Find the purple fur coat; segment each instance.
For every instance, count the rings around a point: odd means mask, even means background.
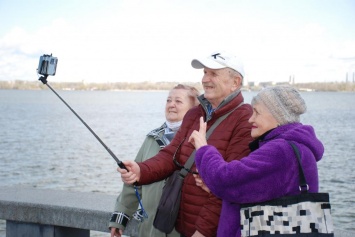
[[[291,146],[287,141],[291,141],[299,148],[302,160],[302,164],[310,192],[318,192],[318,174],[316,162],[320,160],[324,152],[324,148],[321,142],[317,138],[315,134],[314,129],[310,126],[299,123],[293,123],[280,126],[274,129],[259,141],[259,148],[250,153],[247,157],[227,163],[222,157],[215,147],[207,145],[202,147],[196,152],[195,161],[200,175],[213,194],[223,200],[217,236],[224,237],[238,237],[241,235],[240,230],[240,209],[239,204],[246,203],[261,202],[284,196],[299,194],[299,185],[298,166],[297,159]]]

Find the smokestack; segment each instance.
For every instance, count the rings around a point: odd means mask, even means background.
[[[348,80],[348,71],[346,74],[346,81],[345,81],[347,84]]]

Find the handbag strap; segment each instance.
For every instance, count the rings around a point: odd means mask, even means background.
[[[298,163],[299,171],[299,188],[302,194],[303,193],[308,193],[309,187],[306,181],[306,180],[303,169],[301,164],[301,160],[300,153],[298,148],[293,142],[289,141],[288,141],[291,146],[292,146],[293,150],[296,155]]]
[[[235,110],[244,104],[242,101],[239,105],[229,112],[222,116],[218,118],[214,124],[210,127],[206,133],[206,139],[207,141],[209,137],[217,126],[230,114]],[[192,166],[194,162],[195,152],[196,154],[196,149],[194,149],[184,166],[185,167],[181,169],[180,174],[183,178],[188,174],[188,171]]]

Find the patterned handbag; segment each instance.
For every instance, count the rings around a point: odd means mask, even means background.
[[[293,149],[298,159],[300,178],[300,186],[301,194],[292,196],[287,196],[260,203],[242,204],[240,212],[241,218],[241,236],[297,236],[302,237],[325,236],[334,236],[334,231],[331,213],[331,209],[328,193],[308,193],[308,187],[301,164],[299,149],[295,144],[289,142]]]

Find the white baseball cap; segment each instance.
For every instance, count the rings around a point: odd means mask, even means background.
[[[192,67],[198,69],[205,68],[216,69],[229,68],[233,69],[241,74],[241,75],[244,79],[244,70],[242,62],[235,56],[224,51],[216,51],[207,57],[202,59],[193,59],[191,63]]]

